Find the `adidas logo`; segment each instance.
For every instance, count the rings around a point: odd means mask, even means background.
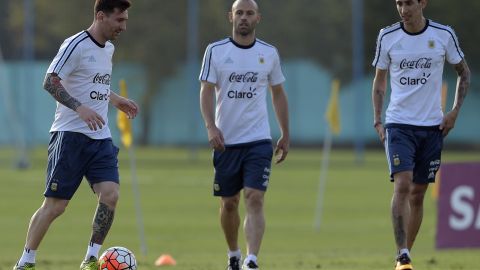
[[[94,56],[93,55],[88,58],[88,62],[92,63],[96,62],[96,60]]]
[[[403,50],[403,47],[401,43],[396,43],[392,48],[392,50]]]
[[[227,64],[233,64],[234,62],[229,56],[225,61],[224,63]]]

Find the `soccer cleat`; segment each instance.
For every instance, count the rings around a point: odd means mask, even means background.
[[[240,258],[233,256],[235,257],[230,257],[229,260],[227,268],[227,270],[240,270]]]
[[[33,263],[26,263],[22,266],[19,266],[17,263],[13,268],[13,270],[35,270],[35,264]]]
[[[413,270],[413,267],[411,263],[411,260],[406,253],[403,254],[399,255],[396,260],[396,263],[395,270]]]
[[[80,266],[80,270],[98,270],[99,268],[99,266],[97,258],[93,256],[92,256],[87,260],[83,261]]]
[[[245,270],[258,270],[259,268],[258,266],[254,261],[250,260],[249,262],[243,265],[242,269]]]

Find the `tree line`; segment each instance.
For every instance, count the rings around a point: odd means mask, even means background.
[[[309,59],[321,65],[335,76],[349,82],[352,75],[352,27],[352,0],[257,0],[263,18],[257,28],[257,36],[277,47],[283,59]],[[150,102],[157,91],[161,91],[160,83],[162,79],[170,76],[187,62],[187,14],[188,0],[132,0],[133,5],[129,12],[130,17],[126,31],[116,42],[115,62],[125,61],[140,63],[146,67],[148,82],[148,91],[141,102],[144,109],[145,123],[149,121]],[[87,28],[93,20],[93,1],[61,1],[31,0],[34,4],[35,38],[34,50],[36,59],[43,60],[51,60],[65,38]],[[444,0],[430,0],[424,13],[427,18],[452,26],[459,37],[461,46],[473,71],[480,65],[480,50],[476,50],[476,41],[480,39],[476,18],[477,14],[480,10],[480,1],[470,0],[459,2]],[[197,26],[199,31],[198,50],[197,54],[201,57],[207,44],[230,35],[231,28],[226,15],[232,5],[233,0],[198,0],[199,9]],[[368,74],[374,71],[370,64],[374,55],[376,39],[379,29],[399,21],[394,0],[363,0],[364,8],[364,71]],[[23,39],[22,35],[25,18],[23,11],[23,1],[0,0],[0,44],[4,58],[8,60],[20,60],[22,56]]]

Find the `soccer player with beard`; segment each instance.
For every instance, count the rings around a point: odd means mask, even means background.
[[[229,18],[233,26],[232,37],[210,44],[206,50],[200,75],[201,87],[200,101],[202,114],[208,134],[209,143],[214,150],[213,159],[215,174],[213,188],[214,195],[220,197],[220,220],[228,247],[228,270],[240,270],[242,255],[238,242],[238,231],[240,224],[239,208],[240,192],[243,188],[246,210],[244,229],[247,245],[247,255],[243,263],[243,270],[258,269],[257,257],[265,229],[265,221],[263,209],[264,197],[269,181],[273,150],[268,119],[266,98],[268,89],[271,89],[272,101],[281,131],[281,136],[276,145],[275,154],[277,164],[286,158],[289,146],[288,108],[286,95],[282,85],[285,79],[281,69],[279,56],[275,47],[255,37],[255,29],[260,20],[260,16],[257,4],[254,0],[238,0],[233,3]]]
[[[112,142],[107,116],[109,102],[132,118],[137,115],[138,107],[135,103],[114,93],[110,88],[114,47],[110,40],[115,40],[126,28],[130,0],[96,0],[94,8],[94,22],[89,28],[65,40],[48,69],[43,86],[57,101],[55,119],[50,130],[51,137],[48,149],[48,163],[43,205],[34,214],[30,221],[24,251],[13,270],[28,270],[35,269],[36,251],[52,222],[62,214],[85,176],[98,199],[98,203],[92,226],[92,232],[85,258],[79,268],[83,270],[98,270],[97,258],[101,247],[112,224],[119,194],[118,149]]]

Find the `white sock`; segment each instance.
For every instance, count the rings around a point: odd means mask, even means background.
[[[33,250],[26,248],[25,247],[22,255],[19,261],[18,260],[18,265],[21,266],[22,266],[26,263],[35,263],[36,254],[36,250]]]
[[[98,255],[100,250],[102,246],[103,245],[101,245],[94,243],[91,242],[88,246],[87,252],[85,257],[85,261],[86,260],[90,259],[91,256],[93,256],[98,259]]]
[[[237,257],[237,258],[241,259],[242,256],[241,251],[239,248],[238,250],[234,251],[228,251],[228,256],[229,258],[233,257]]]
[[[250,261],[253,261],[256,265],[257,263],[257,256],[253,254],[249,254],[245,259],[244,264],[246,264]]]
[[[410,258],[409,250],[407,249],[400,249],[399,254],[399,255],[404,254],[405,254]]]

